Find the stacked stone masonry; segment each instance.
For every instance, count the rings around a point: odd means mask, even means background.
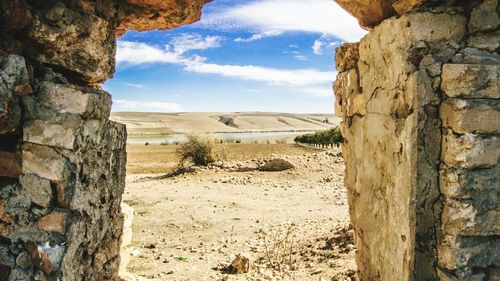
[[[120,252],[127,252],[131,237],[132,210],[121,202],[125,182],[126,134],[124,126],[108,120],[111,107],[111,97],[96,84],[111,78],[115,69],[116,38],[129,29],[145,30],[172,28],[198,20],[205,0],[163,1],[110,0],[96,1],[51,0],[47,1],[18,0],[0,1],[0,280],[118,280],[124,273],[128,254],[120,259]]]
[[[126,133],[124,126],[108,120],[111,103],[110,95],[100,90],[72,85],[59,75],[47,70],[46,74],[32,82],[33,88],[22,86],[29,91],[19,94],[20,105],[23,114],[17,125],[16,139],[20,141],[9,150],[1,152],[13,156],[9,158],[2,158],[0,162],[15,163],[14,168],[4,169],[0,183],[0,252],[0,280],[106,280],[114,278],[118,272],[120,239],[123,220],[120,210],[120,204],[124,186],[125,143]],[[25,82],[21,77],[26,71],[25,59],[16,55],[7,55],[2,61],[5,73],[10,65],[15,64],[17,80]]]
[[[337,98],[335,111],[343,119],[342,130],[346,140],[343,146],[346,169],[345,183],[348,189],[351,218],[356,235],[358,273],[361,280],[500,280],[500,166],[500,105],[499,6],[497,0],[486,0],[445,7],[419,8],[400,17],[385,20],[357,44],[348,44],[336,49],[336,62],[339,73],[334,89]]]

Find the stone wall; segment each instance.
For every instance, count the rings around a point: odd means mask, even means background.
[[[417,9],[398,18],[386,19],[357,44],[348,44],[337,49],[336,56],[337,68],[340,72],[335,83],[335,92],[337,97],[336,112],[343,118],[342,130],[346,140],[343,148],[346,165],[345,183],[348,189],[351,218],[356,233],[357,259],[360,280],[499,280],[500,246],[498,221],[500,221],[499,186],[499,168],[500,144],[498,134],[500,130],[499,81],[500,70],[498,1],[486,0],[459,6]]]
[[[9,137],[2,134],[2,144],[8,144],[10,139],[16,141],[0,152],[8,157],[0,158],[0,166],[9,168],[2,169],[0,183],[0,280],[106,280],[114,278],[118,270],[121,229],[123,218],[120,211],[120,204],[124,186],[126,156],[125,151],[126,132],[123,125],[108,121],[111,103],[110,95],[101,90],[69,84],[64,77],[49,70],[42,76],[32,81],[26,75],[26,64],[21,56],[9,55],[1,59],[3,70],[0,75],[3,79],[2,88],[22,90],[12,92],[17,96],[20,116]]]
[[[123,274],[125,264],[120,262],[120,251],[126,251],[131,238],[131,211],[125,208],[125,216],[121,210],[121,199],[124,187],[126,154],[125,149],[126,135],[125,126],[108,120],[111,107],[111,96],[96,85],[112,77],[115,65],[116,37],[129,29],[147,30],[155,28],[171,28],[198,20],[202,6],[206,1],[197,0],[175,1],[150,1],[116,0],[91,1],[55,0],[42,1],[22,0],[0,1],[0,280],[117,280],[119,272]],[[127,230],[122,233],[124,225]]]

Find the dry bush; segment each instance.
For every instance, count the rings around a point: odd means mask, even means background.
[[[268,161],[262,165],[259,166],[259,170],[262,171],[272,171],[270,172],[278,171],[282,171],[290,169],[293,169],[295,166],[291,163],[283,159],[277,158]]]
[[[192,136],[188,136],[188,140],[186,143],[182,143],[176,151],[179,157],[179,161],[180,167],[184,167],[186,162],[190,162],[197,165],[205,166],[216,161],[221,157],[215,152],[215,142],[211,139]]]
[[[290,225],[283,231],[278,231],[273,234],[269,234],[261,228],[260,234],[260,238],[262,239],[264,246],[264,256],[260,260],[268,265],[267,266],[276,270],[281,271],[286,269],[291,270],[296,270],[296,258],[294,257],[295,251],[295,240],[294,240],[296,228],[292,225]]]

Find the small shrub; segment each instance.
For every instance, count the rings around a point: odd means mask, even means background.
[[[238,139],[234,141],[236,142],[234,143],[240,144],[242,141],[239,139]]]
[[[146,142],[145,145],[148,146],[149,144],[149,142]]]
[[[195,136],[188,136],[188,142],[181,144],[177,151],[180,158],[180,166],[183,167],[186,161],[189,161],[196,165],[205,166],[217,160],[217,156],[214,150],[216,144],[212,140]]]

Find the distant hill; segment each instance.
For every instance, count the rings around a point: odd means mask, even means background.
[[[326,129],[339,124],[340,119],[331,114],[304,114],[261,112],[231,112],[227,113],[207,112],[167,113],[133,112],[113,112],[111,115],[111,120],[125,124],[130,135],[150,135],[181,133],[206,133],[229,132],[248,132],[257,131],[261,132],[280,131],[306,131]]]

